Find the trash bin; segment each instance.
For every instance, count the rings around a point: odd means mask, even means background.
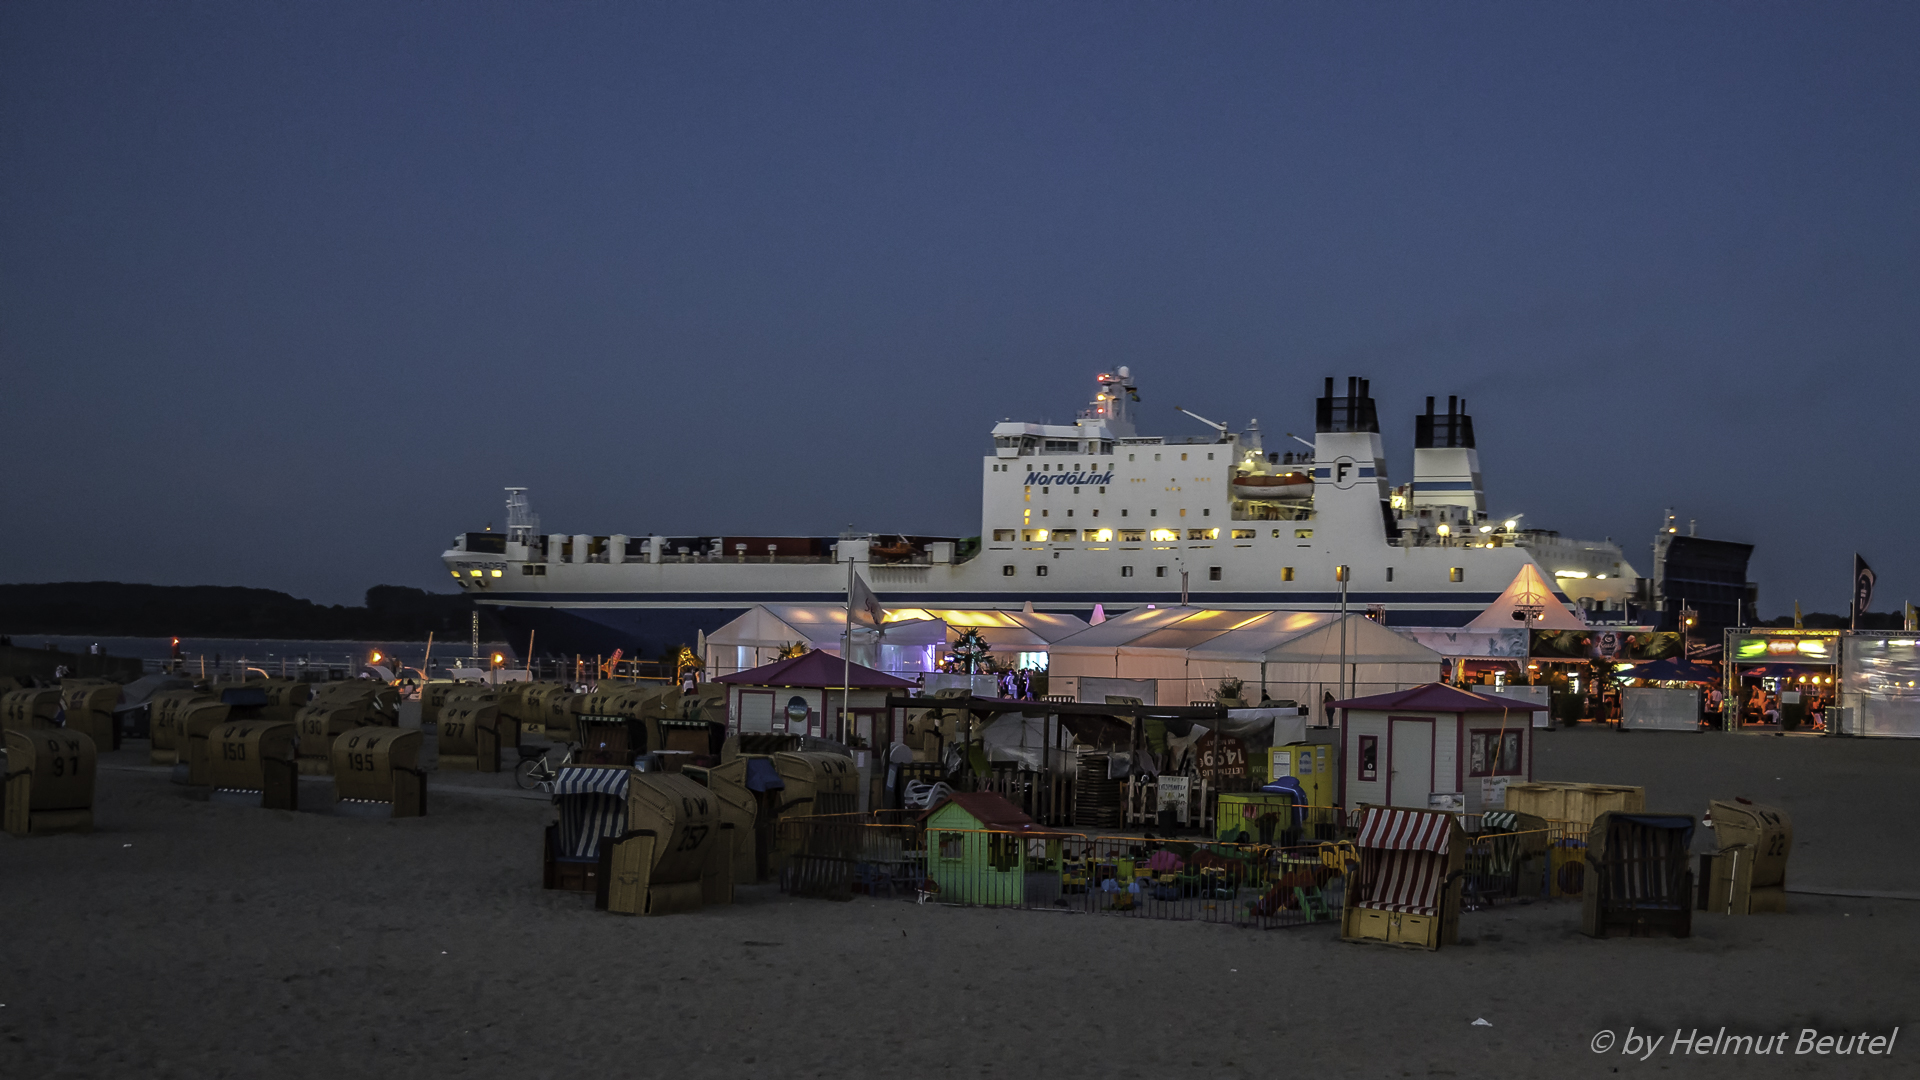
[[[695,910],[707,903],[732,902],[731,842],[735,832],[722,821],[719,801],[710,790],[681,774],[637,773],[629,777],[626,830],[611,843],[602,845],[597,906],[619,913],[656,915]]]
[[[422,816],[426,813],[427,778],[418,761],[424,737],[419,730],[371,726],[350,730],[337,738],[332,751],[337,812],[353,816],[403,817]]]
[[[206,741],[208,783],[214,788],[211,798],[215,802],[267,809],[298,810],[298,769],[295,725],[289,722],[266,720],[239,720],[216,725],[209,731]]]
[[[89,831],[92,826],[92,807],[96,770],[96,748],[84,733],[64,728],[9,729],[5,730],[4,830],[19,837],[64,831]]]

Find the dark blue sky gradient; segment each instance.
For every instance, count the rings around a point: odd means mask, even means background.
[[[1475,412],[1492,511],[1575,535],[1620,538],[1640,571],[1664,505],[1715,537],[1754,542],[1763,613],[1841,608],[1856,547],[1881,569],[1881,608],[1920,594],[1914,438],[1920,315],[1920,6],[1898,5],[1556,4],[57,4],[0,5],[0,428],[4,580],[99,579],[261,585],[339,603],[382,581],[442,587],[437,554],[456,530],[501,523],[500,486],[527,484],[550,532],[976,531],[986,428],[1001,417],[1070,419],[1099,368],[1129,363],[1142,383],[1149,432],[1201,434],[1172,408],[1306,434],[1323,375],[1372,377],[1397,483],[1408,475],[1413,415],[1426,395],[1465,394]]]

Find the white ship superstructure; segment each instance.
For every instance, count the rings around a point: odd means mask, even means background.
[[[849,561],[889,606],[1020,607],[1079,612],[1181,602],[1184,596],[1213,607],[1331,609],[1345,599],[1355,611],[1378,605],[1392,624],[1458,625],[1489,604],[1525,564],[1538,558],[1544,571],[1600,573],[1587,546],[1488,518],[1471,418],[1457,399],[1416,418],[1414,478],[1398,489],[1390,487],[1376,409],[1366,379],[1349,379],[1342,395],[1330,377],[1316,403],[1314,440],[1268,451],[1255,421],[1242,432],[1188,412],[1211,433],[1185,438],[1140,435],[1136,427],[1140,393],[1127,367],[1097,375],[1095,398],[1071,425],[1002,422],[992,429],[993,451],[982,459],[982,521],[976,538],[864,533],[833,537],[541,533],[521,489],[509,489],[508,531],[463,534],[442,557],[454,577],[517,633],[537,632],[541,652],[658,654],[761,603],[822,603],[844,598]]]

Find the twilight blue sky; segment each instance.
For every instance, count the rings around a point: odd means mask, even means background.
[[[1920,594],[1914,438],[1920,315],[1920,7],[1910,4],[64,3],[0,6],[0,577],[245,584],[353,603],[368,584],[442,585],[436,554],[455,531],[501,521],[500,486],[527,484],[550,532],[978,531],[978,461],[1000,417],[1070,419],[1099,368],[1129,363],[1142,383],[1149,432],[1201,434],[1171,408],[1305,434],[1323,375],[1372,377],[1397,482],[1410,468],[1411,417],[1428,393],[1471,399],[1493,511],[1572,534],[1621,538],[1639,570],[1663,506],[1700,521],[1701,535],[1754,542],[1762,611],[1843,610],[1852,550],[1877,563],[1883,609]]]

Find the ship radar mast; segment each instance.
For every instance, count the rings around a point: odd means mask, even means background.
[[[506,501],[508,541],[529,545],[540,528],[539,516],[531,511],[525,487],[506,487]]]
[[[1079,416],[1080,421],[1103,421],[1113,438],[1130,438],[1136,435],[1133,405],[1140,401],[1138,392],[1128,367],[1121,366],[1111,372],[1102,372],[1096,376],[1096,397]]]

